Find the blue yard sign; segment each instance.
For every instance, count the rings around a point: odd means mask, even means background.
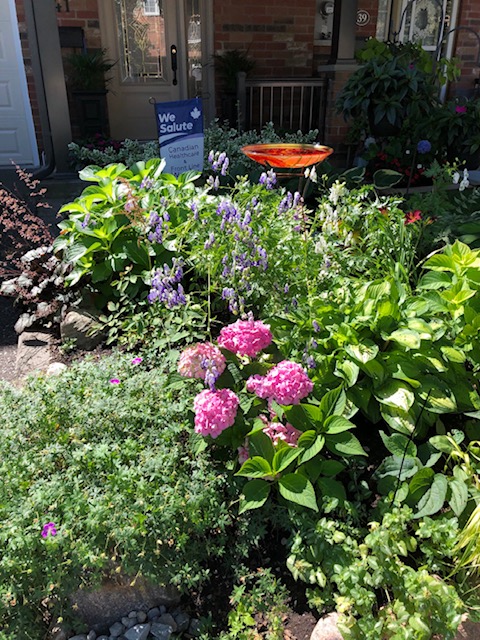
[[[160,147],[160,156],[166,160],[165,172],[178,176],[182,172],[193,170],[203,171],[203,156],[204,144],[202,104],[201,99],[196,98],[189,100],[160,103],[155,104],[155,110]]]

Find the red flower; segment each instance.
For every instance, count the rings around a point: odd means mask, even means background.
[[[405,216],[404,224],[406,225],[416,223],[414,222],[420,221],[422,220],[421,211],[419,210],[414,210],[416,211],[407,212]]]

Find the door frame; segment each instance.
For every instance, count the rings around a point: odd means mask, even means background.
[[[13,40],[21,93],[23,102],[26,128],[29,142],[32,161],[27,163],[22,163],[28,166],[37,167],[39,163],[38,147],[28,87],[21,45],[15,0],[7,0],[7,5],[8,9]]]

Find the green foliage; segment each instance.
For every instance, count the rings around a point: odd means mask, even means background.
[[[334,605],[341,615],[339,625],[345,639],[371,638],[375,640],[418,638],[429,639],[435,634],[452,639],[461,620],[462,604],[454,588],[441,577],[449,571],[448,562],[453,556],[458,524],[455,519],[450,518],[414,520],[410,508],[383,504],[379,506],[384,512],[383,517],[369,523],[368,530],[360,531],[340,520],[321,518],[314,522],[302,516],[294,517],[297,528],[290,541],[291,553],[286,563],[294,577],[311,585],[307,591],[311,604],[321,610]]]
[[[107,50],[102,48],[102,50],[87,52],[75,52],[68,55],[65,60],[67,65],[67,81],[70,88],[76,91],[100,91],[104,90],[112,78],[105,76],[112,68],[117,63],[106,58]]]
[[[267,640],[282,640],[284,636],[284,619],[287,608],[288,592],[284,585],[273,575],[271,569],[260,569],[255,573],[242,575],[239,580],[240,584],[235,586],[230,599],[232,609],[228,617],[228,632],[220,634],[219,640],[256,640],[260,638]]]
[[[227,566],[245,555],[252,541],[246,516],[234,518],[228,507],[230,490],[224,472],[213,467],[207,455],[197,456],[190,440],[188,411],[192,397],[170,372],[172,364],[167,357],[158,368],[149,370],[146,358],[140,365],[130,364],[131,357],[116,355],[97,362],[93,360],[74,366],[58,377],[32,379],[22,391],[4,385],[0,391],[0,407],[2,414],[0,513],[2,556],[0,560],[0,627],[13,637],[39,640],[45,636],[45,625],[61,616],[68,617],[68,596],[78,588],[98,584],[102,577],[120,570],[133,578],[139,573],[160,584],[171,583],[183,590],[198,589],[209,577],[209,565],[225,560]],[[42,525],[50,521],[56,525],[58,535],[41,538]],[[121,383],[110,383],[114,377]]]
[[[102,167],[114,163],[122,163],[129,166],[141,161],[145,162],[151,159],[159,157],[159,146],[158,141],[142,142],[135,140],[126,139],[118,143],[112,141],[112,144],[102,144],[100,148],[93,143],[78,143],[72,142],[68,144],[69,155],[74,166],[82,168],[91,164]]]

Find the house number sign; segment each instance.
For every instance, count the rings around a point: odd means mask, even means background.
[[[358,10],[357,13],[356,22],[357,26],[363,26],[367,25],[370,21],[371,18],[369,12],[365,10]]]

